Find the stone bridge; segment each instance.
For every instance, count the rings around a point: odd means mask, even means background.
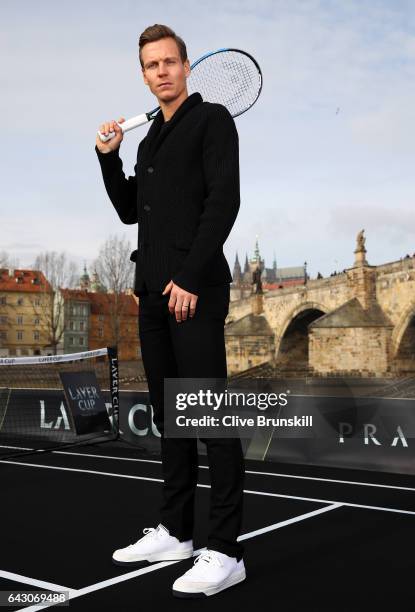
[[[356,248],[354,266],[337,275],[315,280],[308,280],[305,285],[277,289],[264,293],[256,287],[250,297],[231,302],[225,330],[229,374],[239,372],[266,362],[271,362],[280,371],[301,371],[324,375],[391,376],[407,373],[415,373],[415,256],[372,267],[366,262],[364,243],[361,239]]]

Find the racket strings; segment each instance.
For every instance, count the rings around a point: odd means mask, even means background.
[[[198,91],[204,100],[222,104],[227,107],[233,117],[243,113],[254,104],[260,92],[261,86],[261,75],[255,63],[249,56],[237,51],[227,50],[206,57],[193,67],[187,83],[190,92]]]
[[[243,99],[244,103],[243,106],[245,109],[247,102],[248,94],[251,90],[251,86],[255,84],[249,71],[245,63],[237,61],[227,62],[226,68],[232,73],[232,80],[234,80],[237,87],[232,96],[229,98],[227,104],[234,105],[240,104]]]

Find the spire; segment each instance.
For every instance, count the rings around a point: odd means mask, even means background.
[[[90,278],[87,269],[86,262],[84,262],[84,267],[82,276],[80,277],[79,286],[81,290],[88,290],[90,287]]]
[[[233,282],[235,283],[240,282],[242,274],[241,272],[241,268],[238,257],[238,253],[236,251],[236,255],[235,262],[233,272]]]
[[[249,262],[248,261],[248,256],[246,252],[246,256],[244,268],[244,273],[250,272]]]
[[[260,254],[258,242],[258,235],[256,235],[256,239],[254,255],[254,260],[259,263],[261,259],[260,258]]]

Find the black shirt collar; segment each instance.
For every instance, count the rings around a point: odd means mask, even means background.
[[[149,130],[146,137],[148,150],[152,156],[156,151],[170,132],[185,114],[193,107],[203,102],[203,98],[199,92],[194,92],[186,98],[176,110],[170,119],[165,123],[162,111],[160,110],[155,117]]]

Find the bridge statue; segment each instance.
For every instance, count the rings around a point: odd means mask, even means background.
[[[357,238],[357,247],[355,252],[359,251],[363,251],[366,252],[365,245],[366,237],[365,239],[364,232],[365,230],[363,229],[358,233]]]
[[[255,287],[254,288],[253,292],[256,293],[262,293],[262,288],[261,271],[259,267],[257,267],[254,271],[252,275],[252,282]]]
[[[364,228],[357,234],[356,243],[356,248],[354,251],[355,255],[355,259],[354,266],[367,266],[368,264],[365,255],[366,251],[365,244],[366,239],[364,235]]]

